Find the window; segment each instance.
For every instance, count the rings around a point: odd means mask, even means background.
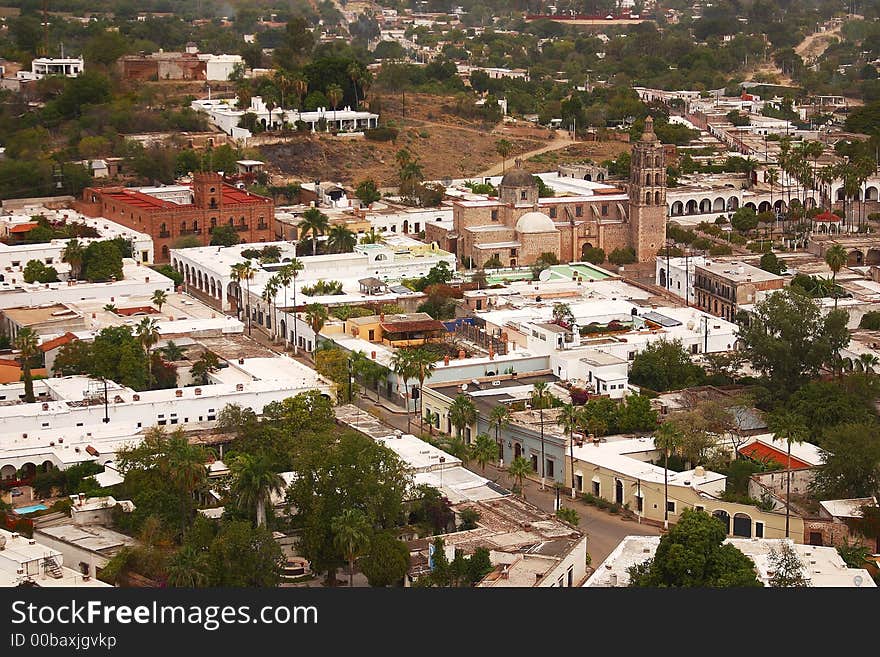
[[[583,491],[583,479],[582,475],[578,474],[576,475],[575,476],[575,481],[576,487],[578,491]]]
[[[582,217],[583,215],[583,206],[579,205],[575,207],[575,213],[576,217]]]
[[[557,216],[557,209],[554,205],[554,207],[550,207],[549,212],[550,219],[551,218],[556,218]]]
[[[527,190],[522,190],[520,194],[520,199],[523,200],[527,200],[528,196],[527,194]]]
[[[516,257],[517,255],[517,251],[515,248],[511,248],[510,251],[510,257]]]
[[[676,505],[675,501],[667,501],[667,511],[670,513],[675,514],[676,512]]]
[[[548,458],[546,461],[546,476],[552,478],[555,476],[555,465],[554,461]]]
[[[491,220],[493,221],[497,221],[498,219],[498,210],[494,208],[491,212]]]
[[[764,523],[756,520],[755,525],[755,538],[764,538]]]
[[[601,485],[599,481],[592,481],[593,495],[599,498],[601,490]]]
[[[607,216],[608,214],[608,205],[606,204],[602,204],[601,209],[601,215],[603,216]]]
[[[531,455],[531,459],[532,467],[533,471],[537,472],[539,468],[538,456],[536,455]]]

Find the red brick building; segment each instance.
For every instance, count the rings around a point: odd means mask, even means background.
[[[100,216],[152,236],[156,262],[169,262],[169,251],[178,239],[185,236],[195,236],[205,245],[209,245],[214,227],[225,224],[233,226],[242,242],[264,242],[273,240],[274,203],[271,199],[242,190],[222,182],[222,176],[214,173],[196,173],[190,189],[180,186],[150,189],[149,192],[122,187],[86,188],[81,201],[76,202],[76,210],[91,216]]]

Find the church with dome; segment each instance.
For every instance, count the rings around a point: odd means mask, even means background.
[[[543,253],[553,253],[561,263],[582,261],[589,248],[602,248],[607,255],[617,248],[633,248],[639,262],[652,261],[665,242],[666,212],[666,167],[663,147],[653,131],[653,120],[648,116],[641,139],[633,145],[630,180],[626,190],[597,183],[588,195],[540,197],[536,178],[522,168],[521,159],[501,179],[497,197],[454,201],[453,206],[453,227],[441,246],[455,254],[464,267],[502,266],[509,267],[532,265]]]

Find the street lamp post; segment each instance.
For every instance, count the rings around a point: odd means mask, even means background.
[[[110,420],[109,415],[108,389],[106,378],[103,379],[104,389],[104,405],[105,415],[103,419],[103,423],[109,423]]]

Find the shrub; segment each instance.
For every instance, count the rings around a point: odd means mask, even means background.
[[[384,142],[397,140],[399,132],[396,128],[386,127],[380,127],[378,128],[369,129],[364,131],[365,138],[372,141]]]
[[[636,262],[637,257],[634,249],[630,247],[625,248],[620,248],[613,250],[608,257],[608,261],[615,265],[621,265],[630,264]]]

